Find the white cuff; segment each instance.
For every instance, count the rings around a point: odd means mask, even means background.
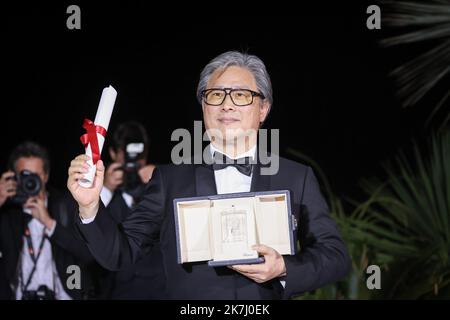
[[[107,188],[103,186],[101,191],[100,193],[100,197],[105,207],[109,204],[113,197],[113,192],[111,191]]]
[[[51,229],[45,228],[45,232],[47,236],[47,237],[51,237],[53,234],[55,230],[57,222],[55,221],[57,220],[52,220],[54,221],[53,225]]]
[[[126,204],[129,208],[132,208],[133,204],[133,197],[127,193],[123,192],[122,193],[122,197],[124,200]]]

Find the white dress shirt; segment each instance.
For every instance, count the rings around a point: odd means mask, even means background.
[[[43,231],[47,235],[42,248],[42,252],[37,262],[36,268],[27,290],[37,290],[40,285],[45,285],[51,290],[55,291],[55,298],[58,300],[70,300],[72,299],[65,291],[60,280],[52,254],[52,249],[51,244],[48,238],[53,234],[56,226],[56,220],[52,229],[53,230],[48,230],[39,220],[32,218],[28,223],[32,244],[36,256],[43,236]],[[21,301],[22,295],[22,281],[27,282],[34,265],[33,261],[28,250],[28,246],[25,236],[23,236],[23,245],[20,257],[23,279],[19,279],[16,290],[16,299]],[[24,212],[31,215],[31,209],[23,208]],[[47,208],[47,197],[45,200],[45,205]]]
[[[214,173],[217,191],[218,194],[232,193],[243,192],[249,192],[251,188],[251,184],[253,172],[250,176],[245,175],[239,172],[236,167],[231,166],[227,166],[226,168],[219,170],[215,170]],[[210,143],[210,148],[211,156],[214,156],[214,152],[219,152],[225,155],[231,159],[237,159],[246,157],[250,157],[254,160],[256,153],[256,145],[246,152],[237,156],[238,157],[233,157],[219,150]]]
[[[113,197],[114,193],[104,186],[103,186],[101,191],[100,194],[101,201],[102,201],[106,208],[111,201]],[[131,208],[133,204],[133,197],[129,194],[125,192],[122,192],[121,194],[126,204],[129,208]]]

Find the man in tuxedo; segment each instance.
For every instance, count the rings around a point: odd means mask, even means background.
[[[90,287],[88,265],[95,262],[88,249],[81,239],[77,239],[73,224],[73,217],[69,216],[74,210],[75,202],[66,195],[46,186],[49,177],[50,165],[47,151],[41,146],[32,142],[24,142],[16,147],[10,155],[9,164],[10,171],[3,173],[0,179],[0,248],[1,252],[0,265],[0,276],[7,284],[2,294],[5,299],[48,299],[67,300],[88,298]],[[23,190],[18,187],[17,177],[24,171],[36,175],[37,186],[41,184],[36,195],[26,195]],[[79,267],[79,284],[68,279],[74,272],[71,266]],[[33,183],[29,180],[28,187],[32,190]]]
[[[345,276],[350,270],[350,260],[345,246],[320,191],[318,183],[311,168],[280,157],[278,170],[270,175],[261,173],[264,166],[257,155],[257,131],[268,115],[272,102],[272,91],[270,79],[264,64],[258,57],[238,52],[226,52],[213,59],[202,71],[197,91],[198,100],[202,105],[205,127],[212,142],[205,154],[214,158],[221,153],[234,160],[247,157],[256,160],[250,167],[235,163],[227,166],[219,163],[187,164],[159,166],[154,172],[143,199],[126,219],[118,227],[106,212],[99,195],[103,184],[104,168],[102,161],[98,161],[94,186],[88,190],[80,187],[77,182],[87,171],[87,156],[81,155],[72,160],[69,170],[68,187],[79,205],[78,229],[98,262],[107,268],[118,269],[134,261],[142,250],[150,246],[159,239],[163,256],[168,298],[186,299],[287,299],[338,280]],[[210,267],[204,262],[178,264],[173,205],[173,199],[236,192],[277,190],[290,189],[292,201],[292,210],[299,222],[298,236],[301,250],[292,256],[282,256],[275,250],[263,244],[254,247],[265,259],[265,263],[224,267]]]
[[[124,221],[130,214],[132,210],[143,196],[145,191],[145,184],[150,180],[155,166],[147,163],[147,158],[149,143],[147,132],[141,124],[135,121],[128,121],[122,123],[114,130],[108,151],[113,162],[106,168],[104,183],[100,196],[103,203],[109,213],[118,224]],[[155,242],[148,252],[143,251],[140,258],[133,264],[119,271],[106,273],[105,279],[106,291],[104,297],[114,299],[165,299],[165,279],[162,261],[162,254],[159,247],[159,243]]]

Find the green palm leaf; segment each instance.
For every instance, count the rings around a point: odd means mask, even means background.
[[[367,234],[368,246],[386,255],[390,255],[394,258],[389,262],[390,268],[398,273],[387,278],[393,279],[387,286],[388,296],[395,298],[434,296],[438,294],[442,288],[449,285],[450,277],[450,263],[449,259],[450,249],[450,200],[449,196],[450,184],[450,129],[442,134],[433,137],[430,150],[421,150],[415,145],[414,162],[407,158],[404,154],[400,154],[394,163],[385,166],[389,182],[363,205],[364,213],[359,215],[365,218],[358,222],[359,230]],[[364,188],[370,192],[379,188],[380,182],[374,180],[366,183]]]

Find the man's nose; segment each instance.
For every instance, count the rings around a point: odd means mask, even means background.
[[[236,108],[236,107],[231,99],[231,97],[228,93],[225,98],[223,103],[222,104],[222,110],[226,111],[233,110]]]

